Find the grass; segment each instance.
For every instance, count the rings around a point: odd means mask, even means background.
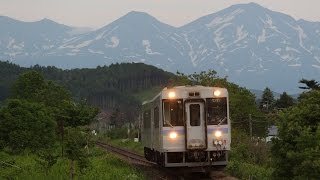
[[[47,170],[40,165],[37,156],[32,154],[16,155],[10,155],[6,153],[0,151],[0,179],[21,179],[25,180],[42,179],[48,180],[53,179],[69,179],[70,160],[63,158],[59,158],[55,164]],[[81,173],[77,165],[75,171],[75,179],[132,179],[145,179],[144,175],[139,171],[132,166],[110,154],[104,152],[97,148],[93,148],[91,152],[89,159],[89,166]]]
[[[116,146],[121,147],[132,150],[133,151],[139,154],[143,155],[144,153],[143,147],[141,142],[134,142],[133,140],[127,139],[109,139],[104,142],[107,142]]]
[[[144,154],[142,142],[134,142],[133,137],[136,137],[137,131],[136,133],[133,129],[131,132],[132,133],[128,135],[127,133],[127,129],[125,128],[117,128],[119,129],[114,129],[110,130],[105,134],[100,134],[96,136],[95,136],[94,140],[97,141],[99,141],[111,144],[115,146],[120,147],[131,150],[137,153],[142,155]],[[127,138],[130,137],[132,138]]]

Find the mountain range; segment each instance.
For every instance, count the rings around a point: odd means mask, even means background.
[[[188,73],[203,71],[210,69],[217,71],[219,76],[223,77],[227,76],[231,81],[251,89],[263,89],[267,86],[273,90],[279,92],[286,91],[290,93],[297,93],[300,78],[320,80],[320,23],[296,19],[282,13],[272,11],[254,3],[234,5],[218,12],[200,18],[181,27],[174,27],[161,22],[146,13],[133,11],[105,26],[99,29],[84,33],[79,33],[76,28],[63,25],[47,19],[35,22],[24,22],[12,19],[4,16],[0,16],[0,60],[9,61],[24,66],[29,66],[37,64],[45,66],[49,65],[67,69],[72,68],[88,68],[120,62],[143,62],[173,72],[178,71]]]

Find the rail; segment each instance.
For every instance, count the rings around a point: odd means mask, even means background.
[[[106,143],[100,142],[96,142],[96,145],[105,149],[110,152],[117,154],[123,157],[128,159],[130,161],[135,161],[137,163],[150,166],[155,166],[156,164],[145,159],[145,157],[137,153],[135,153],[129,150],[122,148],[111,145]]]
[[[143,165],[144,169],[148,167],[154,170],[152,171],[158,171],[157,173],[153,172],[152,173],[153,175],[163,176],[158,179],[180,179],[178,180],[185,179],[202,179],[204,180],[211,179],[213,178],[207,177],[203,177],[203,174],[190,174],[190,169],[182,168],[167,168],[160,166],[153,162],[147,161],[143,155],[142,155],[120,147],[113,146],[113,145],[102,142],[96,142],[96,145],[108,151],[109,152],[116,154],[124,158],[131,163]],[[213,172],[213,176],[220,175],[221,175],[221,170],[219,170]],[[220,178],[215,177],[212,179],[220,179]],[[153,179],[157,179],[157,178],[153,176],[152,180]],[[185,174],[187,170],[188,174]]]

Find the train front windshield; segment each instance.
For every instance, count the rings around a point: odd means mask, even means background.
[[[163,108],[164,114],[163,118],[164,122],[164,127],[177,126],[184,126],[183,115],[183,105],[182,100],[178,100],[165,100],[163,103]]]
[[[223,125],[228,123],[227,112],[227,98],[223,97],[225,98],[208,98],[206,99],[207,113],[207,124],[210,125]]]

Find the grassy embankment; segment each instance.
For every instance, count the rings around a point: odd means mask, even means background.
[[[70,161],[64,158],[58,158],[56,163],[51,167],[45,168],[44,162],[40,158],[33,154],[29,153],[25,153],[22,155],[10,155],[2,151],[0,153],[0,179],[22,179],[26,180],[30,179],[70,179]],[[80,171],[79,167],[75,169],[75,175],[74,179],[145,179],[144,175],[136,169],[123,161],[117,158],[112,155],[101,150],[97,148],[91,149],[91,154],[89,158],[89,166],[81,171]]]

